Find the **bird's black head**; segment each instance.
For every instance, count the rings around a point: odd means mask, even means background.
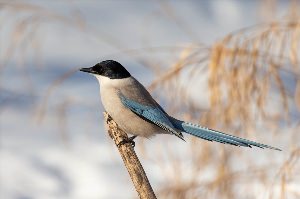
[[[113,60],[107,60],[99,63],[92,67],[88,68],[81,68],[80,71],[99,75],[107,77],[111,79],[121,79],[126,78],[131,76],[129,72],[119,63]]]

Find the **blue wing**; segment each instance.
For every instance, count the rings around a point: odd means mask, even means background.
[[[280,149],[270,146],[263,144],[262,144],[245,139],[230,135],[217,131],[204,127],[194,124],[178,120],[174,118],[170,117],[171,122],[173,123],[174,127],[184,132],[203,139],[210,141],[214,141],[226,144],[231,144],[231,145],[248,147],[255,146],[261,148],[267,148],[281,151]]]
[[[125,97],[122,93],[119,92],[118,94],[124,106],[128,108],[137,115],[142,118],[156,125],[162,129],[173,134],[183,140],[184,140],[182,133],[175,130],[175,128],[169,119],[169,118],[159,106],[150,106],[141,104],[135,101]]]

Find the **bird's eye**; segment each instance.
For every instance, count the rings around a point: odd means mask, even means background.
[[[95,72],[95,73],[101,75],[99,74],[103,74],[102,73],[101,67],[100,67],[96,65],[91,69]]]

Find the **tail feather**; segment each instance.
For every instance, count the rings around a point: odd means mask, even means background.
[[[181,130],[181,131],[192,135],[206,140],[219,142],[220,143],[229,144],[237,146],[249,147],[254,146],[261,148],[267,148],[282,151],[278,148],[277,148],[263,144],[252,141],[235,136],[227,134],[198,125],[178,120],[174,118],[170,118],[170,120],[176,129]]]

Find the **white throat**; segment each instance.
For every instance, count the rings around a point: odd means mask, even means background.
[[[111,79],[107,77],[98,75],[95,74],[94,76],[96,77],[100,85],[100,87],[112,87],[119,88],[125,86],[126,86],[131,83],[132,83],[133,78],[131,77],[129,77],[121,79]]]

